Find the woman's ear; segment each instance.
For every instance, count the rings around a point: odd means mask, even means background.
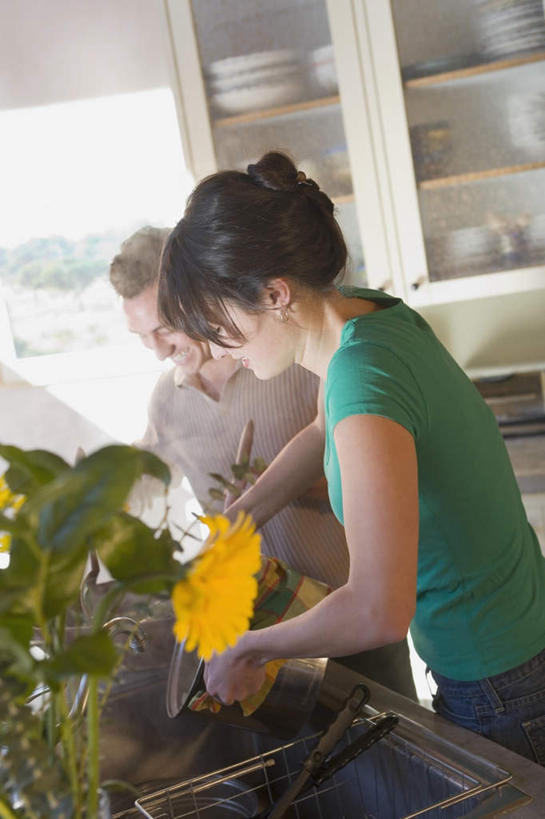
[[[274,279],[269,280],[264,289],[265,305],[271,308],[288,308],[292,300],[292,289],[288,280],[284,278],[279,277]]]

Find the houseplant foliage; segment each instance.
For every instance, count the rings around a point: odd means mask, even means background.
[[[257,586],[252,576],[259,566],[259,538],[249,520],[241,518],[234,526],[220,516],[203,520],[211,531],[200,555],[183,565],[175,556],[182,547],[179,538],[174,537],[165,522],[153,529],[124,510],[134,483],[147,474],[168,486],[170,475],[167,465],[151,453],[121,444],[104,447],[72,466],[53,453],[43,450],[28,451],[0,444],[0,456],[9,464],[0,484],[0,549],[10,553],[9,565],[0,574],[0,817],[39,817],[99,817],[99,714],[105,698],[99,680],[111,681],[120,662],[120,651],[112,641],[106,624],[126,592],[139,595],[172,595],[177,619],[176,634],[180,638],[190,634],[201,655],[231,645],[247,627]],[[219,628],[217,640],[209,634],[226,618],[215,603],[219,587],[208,589],[202,569],[203,560],[217,579],[219,563],[228,560],[226,542],[241,555],[237,565],[241,593],[228,595],[241,613],[233,612],[231,632]],[[99,556],[115,579],[93,610],[91,621],[81,631],[74,627],[82,580],[92,551]],[[86,674],[88,691],[86,715],[73,708],[74,689]],[[206,610],[206,644],[201,643],[199,627]]]

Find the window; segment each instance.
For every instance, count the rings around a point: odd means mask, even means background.
[[[161,37],[161,7],[154,3],[99,2],[86,9],[62,0],[52,0],[47,20],[36,20],[35,10],[19,20],[31,47],[41,25],[49,25],[54,43],[42,66],[34,60],[12,61],[29,81],[20,83],[14,73],[13,97],[4,102],[0,91],[0,175],[5,206],[0,227],[0,357],[5,363],[32,383],[43,384],[80,377],[83,362],[87,375],[157,368],[157,363],[126,330],[118,298],[108,282],[108,265],[124,239],[144,224],[167,226],[177,223],[194,182],[185,167],[173,96],[168,85],[166,46]]]

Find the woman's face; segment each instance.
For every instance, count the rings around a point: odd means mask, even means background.
[[[294,363],[294,351],[288,322],[281,321],[279,309],[267,309],[258,313],[249,313],[232,304],[228,305],[229,313],[236,325],[245,336],[245,341],[241,342],[230,338],[224,328],[220,328],[221,336],[229,344],[234,346],[222,347],[211,343],[210,347],[213,357],[218,359],[228,355],[242,361],[243,366],[253,371],[258,379],[267,380],[281,373]]]

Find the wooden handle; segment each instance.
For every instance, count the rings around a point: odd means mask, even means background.
[[[253,443],[254,429],[254,422],[250,419],[246,424],[242,432],[237,451],[235,463],[238,465],[245,461],[249,461]],[[234,502],[235,498],[231,493],[227,492],[225,497],[224,506],[224,511]],[[244,481],[233,481],[241,490],[244,485]]]
[[[253,443],[254,429],[254,422],[250,419],[246,424],[244,428],[240,439],[236,457],[236,464],[239,464],[245,460],[249,460]]]

